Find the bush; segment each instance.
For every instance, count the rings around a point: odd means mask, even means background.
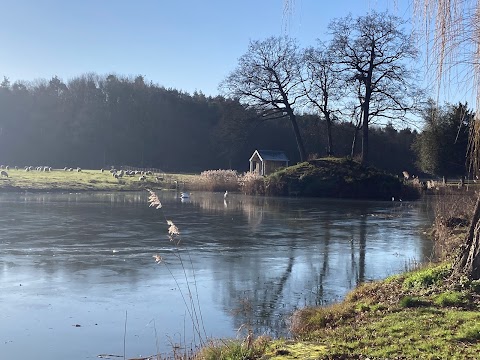
[[[422,270],[416,271],[408,275],[405,279],[403,283],[403,287],[407,289],[416,288],[416,289],[423,288],[427,288],[434,285],[438,284],[442,281],[446,279],[451,273],[452,268],[450,264],[427,268]]]
[[[417,297],[407,296],[406,296],[402,298],[399,303],[399,306],[403,308],[411,308],[425,306],[426,304],[426,302]]]
[[[437,296],[434,301],[435,304],[442,307],[453,306],[459,306],[463,305],[465,298],[464,294],[460,292],[450,291],[448,291]]]
[[[470,287],[473,292],[477,294],[480,294],[480,280],[472,280],[470,283]]]

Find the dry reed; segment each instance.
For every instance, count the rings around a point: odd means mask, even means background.
[[[179,250],[181,243],[181,238],[180,231],[172,220],[168,220],[163,212],[163,208],[160,200],[158,196],[154,191],[147,189],[150,195],[148,199],[149,206],[162,211],[163,218],[168,226],[168,236],[170,241],[174,246],[173,256],[178,260],[181,266],[185,283],[183,288],[179,281],[170,269],[168,261],[159,254],[153,255],[155,262],[164,265],[175,282],[179,290],[190,320],[194,330],[194,346],[204,346],[207,337],[204,326],[197,286],[194,267],[192,259],[188,251],[183,252],[187,258],[187,262],[185,262]],[[192,282],[188,277],[189,270],[194,278]],[[176,354],[175,359],[180,358]],[[198,338],[198,344],[195,342]],[[185,358],[188,358],[185,353]]]
[[[241,191],[245,194],[250,195],[265,194],[265,186],[264,177],[253,172],[247,172],[240,176],[238,180],[240,187]]]
[[[220,191],[222,192],[227,191],[238,191],[239,187],[238,180],[238,173],[234,170],[217,170],[208,170],[203,172],[198,176],[196,176],[188,185],[189,190],[206,191],[213,191],[211,192]]]

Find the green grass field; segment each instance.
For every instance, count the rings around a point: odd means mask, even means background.
[[[107,171],[103,172],[99,170],[65,171],[62,169],[52,169],[52,171],[25,171],[24,169],[14,170],[10,169],[8,171],[8,178],[3,175],[0,179],[0,191],[89,191],[127,191],[142,190],[146,188],[170,188],[175,186],[174,181],[178,178],[172,175],[161,175],[162,180],[157,180],[155,175],[147,175],[145,180],[139,180],[140,175],[130,176],[124,176],[118,179],[114,178],[111,173]]]

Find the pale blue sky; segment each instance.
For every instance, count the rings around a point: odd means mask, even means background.
[[[148,80],[165,87],[174,88],[191,93],[196,90],[209,95],[218,95],[218,85],[237,64],[237,60],[246,50],[250,40],[260,40],[269,36],[285,34],[297,38],[302,46],[314,45],[317,38],[323,38],[332,19],[349,15],[363,15],[370,9],[381,11],[387,9],[398,16],[409,17],[412,12],[407,0],[289,0],[293,8],[291,13],[284,14],[284,0],[80,0],[1,0],[0,5],[2,19],[0,23],[0,76],[7,76],[11,81],[20,80],[30,81],[41,78],[49,79],[56,75],[65,81],[87,72],[102,74],[115,73],[121,75],[144,75]]]

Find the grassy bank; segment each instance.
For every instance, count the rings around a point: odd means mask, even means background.
[[[188,175],[174,175],[156,174],[144,175],[144,179],[140,180],[141,174],[126,176],[115,178],[110,172],[98,170],[65,171],[62,169],[54,169],[51,171],[39,171],[33,170],[28,172],[23,169],[15,170],[10,169],[8,172],[8,177],[2,176],[0,179],[0,191],[135,191],[150,188],[156,189],[181,187],[192,177]]]
[[[229,170],[213,170],[204,172],[200,174],[146,174],[126,175],[116,178],[108,171],[84,169],[80,171],[66,171],[62,169],[52,169],[52,171],[31,171],[8,169],[8,177],[0,176],[0,191],[121,191],[138,191],[148,189],[176,189],[180,191],[240,191],[240,183],[245,177],[241,175],[237,176],[235,171]],[[141,181],[140,176],[144,176]]]
[[[301,340],[316,341],[324,346],[324,354],[330,358],[360,358],[361,356],[373,358],[394,358],[417,359],[429,358],[452,359],[478,358],[480,351],[480,310],[479,306],[480,282],[463,281],[449,282],[451,269],[449,265],[443,264],[389,278],[382,282],[365,284],[357,288],[348,295],[343,303],[326,308],[304,309],[295,314],[292,326],[293,333]]]
[[[429,267],[389,278],[383,281],[364,284],[349,293],[343,302],[326,307],[308,308],[296,312],[292,319],[291,327],[293,335],[293,340],[269,340],[262,337],[256,340],[209,345],[198,355],[199,359],[375,359],[478,359],[480,352],[480,281],[468,281],[464,279],[454,283],[449,280],[451,269],[449,264],[443,264]]]

